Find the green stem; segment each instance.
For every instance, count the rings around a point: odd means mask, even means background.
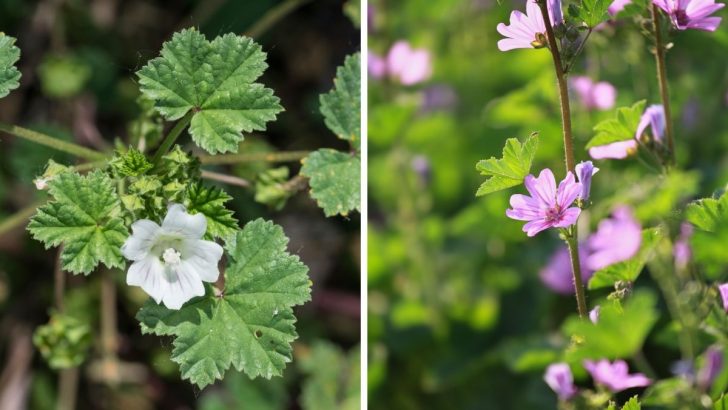
[[[572,270],[578,313],[581,319],[585,319],[588,315],[586,300],[582,278],[580,258],[578,248],[578,240],[576,230],[574,225],[571,233],[568,237],[566,242],[568,247]]]
[[[225,183],[231,185],[243,187],[247,188],[251,186],[251,183],[247,180],[234,176],[226,174],[218,173],[210,171],[202,170],[201,172],[201,176],[203,179],[207,179]]]
[[[593,30],[590,26],[584,38],[579,45],[571,60],[570,64],[567,65],[564,70],[566,73],[570,72],[571,68],[572,68],[577,56],[582,52],[584,47],[590,36]]]
[[[674,144],[672,122],[670,101],[666,69],[665,50],[664,43],[662,37],[662,32],[660,28],[660,16],[658,7],[653,4],[651,9],[653,24],[655,47],[655,56],[657,71],[657,80],[659,85],[660,95],[664,109],[666,126],[665,132],[670,158],[670,164],[674,164],[675,160]]]
[[[28,221],[28,220],[35,212],[38,207],[44,203],[40,201],[32,204],[31,205],[20,210],[3,221],[0,225],[0,235],[2,235]]]
[[[64,152],[93,161],[105,158],[106,154],[69,142],[65,141],[31,130],[17,126],[0,123],[0,130],[9,134]]]
[[[184,130],[189,124],[195,112],[189,111],[183,118],[178,121],[174,128],[170,131],[156,151],[154,156],[152,159],[152,164],[157,164],[162,156],[166,154]]]
[[[245,34],[247,36],[253,38],[257,38],[294,10],[312,0],[287,0],[271,9],[256,22]]]
[[[546,29],[546,33],[554,64],[558,87],[562,122],[563,137],[565,156],[565,163],[567,171],[573,171],[575,166],[573,143],[572,129],[570,113],[570,104],[568,92],[567,77],[562,64],[562,61],[557,42],[549,16],[547,6],[545,0],[541,0],[537,2],[541,9]]]
[[[216,155],[202,155],[199,157],[202,164],[209,165],[217,165],[232,164],[252,162],[269,162],[273,163],[284,162],[292,162],[297,161],[309,155],[311,151],[283,151],[281,152],[251,153]]]

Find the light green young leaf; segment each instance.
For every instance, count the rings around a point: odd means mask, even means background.
[[[715,410],[728,410],[728,395],[724,394],[722,396],[715,401],[713,408]]]
[[[609,16],[607,12],[608,8],[611,4],[611,0],[582,0],[580,6],[572,5],[569,9],[570,15],[579,21],[585,23],[588,27],[593,28],[602,22],[606,20]]]
[[[634,138],[641,117],[643,113],[646,101],[642,100],[629,107],[622,107],[618,108],[614,118],[602,121],[593,128],[596,134],[587,144],[586,149],[616,142],[629,140]]]
[[[318,341],[312,347],[306,358],[301,361],[301,368],[308,376],[304,382],[302,396],[302,405],[305,410],[358,410],[360,405],[360,352],[358,347],[353,348],[347,355],[338,347],[325,341]]]
[[[475,196],[480,196],[512,187],[523,183],[525,177],[529,174],[532,162],[536,152],[538,144],[538,133],[532,133],[522,145],[517,138],[509,138],[504,146],[501,159],[491,158],[486,160],[482,160],[477,163],[476,168],[483,176],[491,176],[480,187]]]
[[[722,221],[728,221],[728,194],[723,193],[719,198],[704,198],[688,204],[685,210],[685,216],[687,220],[698,228],[707,231],[714,231],[717,225]]]
[[[341,139],[348,140],[357,151],[360,149],[361,133],[360,127],[361,115],[360,97],[361,93],[360,52],[347,57],[343,66],[338,67],[336,76],[334,80],[335,88],[328,93],[320,96],[320,111],[324,116],[326,125]]]
[[[225,287],[217,296],[214,291],[191,301],[179,310],[170,310],[149,300],[137,314],[143,333],[175,336],[173,343],[172,360],[179,364],[182,377],[202,388],[222,378],[231,365],[247,374],[250,378],[280,376],[285,366],[292,358],[291,342],[297,338],[294,324],[296,320],[290,307],[310,301],[310,281],[307,274],[308,269],[299,259],[285,251],[288,241],[281,227],[259,219],[247,224],[226,247],[230,260],[225,273]]]
[[[189,131],[195,143],[210,153],[237,151],[238,145],[243,139],[242,133],[264,130],[267,122],[275,119],[277,114],[283,110],[273,92],[255,81],[262,75],[267,66],[261,47],[250,38],[228,34],[216,38],[210,43],[204,35],[193,29],[186,29],[175,34],[171,40],[164,43],[160,56],[152,60],[137,73],[142,92],[155,101],[155,108],[168,120],[178,120],[189,112],[193,112]]]
[[[360,210],[360,175],[361,161],[358,155],[341,152],[331,149],[324,148],[314,152],[304,159],[300,173],[310,179],[311,195],[317,202],[327,216],[339,214],[346,216],[351,210]]]
[[[205,217],[207,221],[207,229],[206,234],[213,238],[219,238],[226,240],[232,236],[238,229],[238,222],[233,216],[233,212],[225,207],[225,203],[232,199],[228,194],[221,189],[216,187],[205,187],[200,182],[189,187],[186,192],[186,196],[185,205],[190,213],[202,213]]]
[[[632,357],[642,346],[646,337],[658,318],[658,313],[656,309],[656,297],[652,293],[645,291],[635,291],[623,306],[617,301],[603,303],[601,307],[598,323],[594,324],[590,321],[574,317],[567,319],[562,328],[564,335],[575,340],[580,340],[578,344],[571,346],[566,353],[566,360],[570,363],[581,366],[583,359],[600,359],[605,358],[612,359]]]
[[[628,400],[622,408],[622,410],[641,410],[641,405],[639,401],[639,397],[637,396],[633,396]]]
[[[643,270],[644,266],[651,257],[655,248],[663,236],[662,232],[659,228],[643,229],[642,236],[642,241],[639,252],[631,259],[611,265],[596,272],[589,282],[587,287],[591,290],[614,286],[617,281],[621,281],[634,282]]]
[[[20,59],[20,52],[19,48],[15,46],[15,38],[8,36],[1,32],[0,33],[0,98],[4,97],[9,94],[10,91],[16,89],[19,85],[21,74],[14,65]]]
[[[47,248],[63,244],[64,248],[61,257],[63,269],[71,272],[89,274],[100,262],[109,267],[123,268],[125,264],[120,249],[128,234],[120,215],[120,201],[111,180],[102,171],[96,171],[85,176],[70,172],[57,174],[48,184],[50,193],[55,199],[39,208],[35,216],[31,218],[28,229],[35,239],[43,242]]]

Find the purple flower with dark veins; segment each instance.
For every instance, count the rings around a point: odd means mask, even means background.
[[[628,366],[626,362],[622,360],[615,360],[612,364],[606,358],[598,361],[585,360],[583,364],[585,369],[589,372],[596,383],[604,386],[614,393],[624,390],[637,387],[644,387],[651,384],[651,380],[641,373],[629,374]]]
[[[569,365],[565,363],[555,363],[548,366],[544,376],[544,380],[549,386],[558,396],[562,400],[568,400],[576,394],[577,389],[573,382],[573,376]]]
[[[511,12],[510,19],[510,26],[503,23],[498,24],[497,31],[506,38],[498,41],[498,48],[502,51],[507,51],[520,48],[541,48],[547,46],[546,30],[544,20],[539,6],[532,0],[528,0],[526,6],[526,15],[517,10]],[[553,26],[557,26],[563,22],[560,0],[548,0],[547,5],[550,20]]]
[[[582,184],[575,181],[574,175],[568,171],[566,178],[561,181],[557,189],[554,176],[550,169],[543,169],[537,179],[532,175],[526,176],[524,183],[531,196],[516,194],[511,196],[510,201],[511,209],[506,210],[506,214],[509,218],[529,222],[524,225],[523,230],[530,237],[548,228],[565,228],[575,224],[581,211],[579,207],[570,207],[582,191]]]
[[[717,3],[713,0],[653,0],[653,3],[667,14],[675,27],[679,30],[694,29],[706,31],[715,31],[721,22],[721,18],[712,16],[711,15],[725,6],[723,3]]]
[[[580,200],[587,201],[590,193],[590,188],[592,176],[598,172],[599,168],[594,167],[593,163],[590,161],[583,161],[576,165],[575,168],[576,177],[582,185],[582,191],[579,196]]]
[[[610,265],[630,259],[639,251],[642,238],[642,231],[640,223],[635,219],[631,209],[625,206],[621,206],[614,211],[611,217],[600,222],[597,231],[588,238],[589,254],[586,260],[587,267],[595,271],[602,269]]]
[[[552,255],[547,265],[539,272],[539,276],[544,285],[555,292],[564,295],[574,295],[575,289],[570,258],[567,246],[562,246]],[[589,269],[585,264],[587,256],[586,246],[580,243],[579,250],[581,269],[581,276],[584,283],[587,283],[593,275],[594,271]]]
[[[728,313],[728,283],[723,283],[718,286],[719,291],[721,295],[723,306],[725,311]]]
[[[706,391],[712,384],[715,379],[721,371],[723,367],[723,353],[721,348],[717,346],[711,346],[706,351],[704,355],[704,363],[697,375],[697,383],[701,390]]]

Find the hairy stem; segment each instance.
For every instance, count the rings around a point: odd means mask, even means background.
[[[670,158],[670,164],[674,164],[675,160],[674,144],[672,122],[670,102],[666,67],[665,52],[665,48],[660,27],[660,15],[658,7],[652,3],[651,9],[655,44],[655,56],[657,71],[657,80],[659,85],[660,95],[664,109],[666,126],[665,132]]]
[[[273,163],[284,162],[294,162],[304,158],[309,155],[311,151],[282,151],[280,152],[250,153],[215,155],[202,155],[199,157],[202,164],[209,165],[217,165],[232,164],[254,162],[269,162]]]
[[[0,130],[7,133],[33,142],[42,145],[86,159],[93,161],[105,158],[105,154],[70,142],[61,140],[39,132],[24,128],[19,126],[0,123]]]
[[[252,38],[257,38],[263,34],[294,10],[312,0],[287,0],[272,8],[264,15],[250,28],[246,31],[245,35]]]
[[[582,278],[580,258],[578,248],[578,243],[575,226],[566,242],[568,247],[573,275],[573,279],[577,304],[577,308],[580,318],[585,319],[588,314],[584,289]]]
[[[59,245],[57,253],[57,256],[54,269],[54,299],[56,310],[63,313],[65,307],[64,304],[64,298],[65,276],[62,268],[61,255],[63,251],[63,245]]]
[[[113,277],[113,271],[103,271],[101,277],[101,343],[103,370],[103,378],[107,384],[112,385],[119,380],[118,373],[118,364],[116,356],[118,335],[117,328],[116,295],[116,289]]]
[[[201,172],[201,177],[204,179],[212,180],[225,183],[231,185],[243,187],[247,188],[251,186],[250,181],[235,176],[203,170]]]
[[[157,164],[162,156],[166,154],[184,130],[189,124],[194,113],[191,109],[182,119],[180,119],[174,127],[168,134],[158,148],[152,160],[152,164]]]
[[[56,410],[72,410],[76,409],[77,393],[78,388],[79,370],[78,366],[71,368],[60,370],[58,385],[58,401],[56,405]]]

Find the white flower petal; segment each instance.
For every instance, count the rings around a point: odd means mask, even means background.
[[[196,271],[191,265],[183,261],[179,264],[172,267],[168,267],[166,278],[168,286],[167,291],[163,297],[163,302],[167,308],[176,310],[181,308],[184,303],[196,296],[201,296],[205,294],[205,290],[201,279],[197,276]]]
[[[127,274],[127,284],[133,286],[139,286],[159,304],[167,291],[168,285],[164,279],[165,273],[165,268],[159,259],[153,256],[149,256],[141,260],[134,262],[130,267]]]
[[[201,239],[207,229],[207,223],[204,215],[200,214],[191,215],[187,213],[185,207],[180,204],[171,204],[161,226],[166,232],[180,234],[191,239]]]
[[[189,241],[184,242],[185,247],[182,251],[184,260],[194,268],[197,275],[200,279],[206,282],[215,282],[218,278],[219,274],[218,263],[222,256],[223,252],[223,248],[218,244],[211,241],[201,240]]]
[[[122,255],[129,260],[136,261],[146,257],[154,243],[160,228],[156,223],[150,220],[143,219],[135,222],[131,225],[132,233],[127,239],[121,248]]]

